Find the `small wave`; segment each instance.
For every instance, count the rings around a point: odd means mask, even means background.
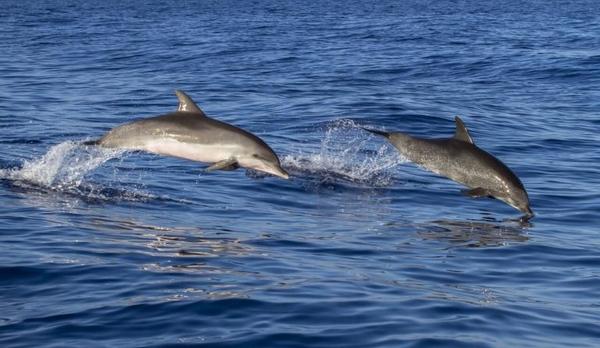
[[[289,155],[282,157],[282,164],[293,176],[308,176],[316,179],[323,184],[346,182],[362,185],[380,187],[390,186],[393,182],[393,168],[406,161],[393,148],[386,143],[376,142],[352,120],[342,119],[329,124],[326,130],[318,152],[305,154]]]

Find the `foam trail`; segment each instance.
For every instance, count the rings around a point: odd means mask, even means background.
[[[21,167],[17,167],[5,169],[0,169],[0,180],[11,180],[13,185],[27,190],[40,191],[45,194],[35,196],[35,204],[51,205],[56,203],[56,197],[51,195],[48,199],[46,194],[56,192],[72,198],[65,201],[68,205],[72,205],[75,200],[104,201],[117,201],[144,202],[158,200],[169,202],[188,204],[192,201],[180,199],[174,199],[167,196],[159,196],[143,191],[138,184],[130,182],[123,183],[121,178],[116,182],[110,184],[104,183],[99,184],[86,180],[86,175],[106,162],[112,159],[121,157],[128,150],[116,149],[108,149],[96,146],[84,146],[81,142],[67,141],[51,147],[46,154],[39,158],[25,161]]]
[[[287,155],[282,158],[282,165],[296,176],[310,175],[315,176],[322,182],[336,182],[343,181],[371,186],[384,187],[393,184],[393,168],[402,163],[407,162],[394,149],[385,142],[376,142],[369,136],[352,120],[338,120],[328,126],[318,152],[305,154]]]
[[[80,186],[87,173],[113,158],[120,156],[125,151],[121,150],[109,150],[97,147],[86,147],[74,141],[67,141],[51,147],[45,155],[38,159],[29,160],[24,162],[22,168],[13,168],[0,170],[0,178],[16,181],[20,181],[52,189],[70,188]]]

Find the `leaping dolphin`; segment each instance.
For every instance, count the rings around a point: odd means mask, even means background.
[[[413,137],[407,134],[396,132],[386,132],[365,128],[369,132],[380,135],[388,139],[397,149],[400,153],[414,163],[439,175],[447,177],[470,188],[464,191],[467,195],[474,197],[490,196],[498,199],[524,213],[528,219],[535,215],[530,207],[528,195],[523,185],[517,176],[502,162],[490,154],[476,146],[462,120],[457,115],[455,119],[456,127],[454,136],[450,138],[434,139],[425,139]]]
[[[140,150],[161,155],[172,156],[202,162],[213,163],[206,171],[219,170],[232,170],[242,167],[265,172],[288,180],[289,175],[281,166],[279,159],[272,149],[262,140],[256,136],[244,130],[223,122],[208,117],[183,91],[177,90],[176,94],[179,101],[179,106],[176,112],[144,119],[121,125],[111,130],[98,140],[85,142],[84,145],[98,145],[109,148],[120,148],[132,150]]]

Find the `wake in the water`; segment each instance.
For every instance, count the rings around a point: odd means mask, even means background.
[[[66,141],[51,147],[46,154],[39,158],[26,161],[19,167],[0,169],[0,180],[8,180],[16,189],[31,191],[40,191],[48,193],[58,193],[89,201],[146,201],[158,198],[130,185],[126,188],[118,187],[110,187],[104,184],[93,183],[85,178],[88,174],[111,159],[121,158],[126,151],[122,150],[107,149],[93,146],[85,146],[78,142],[72,141]]]
[[[81,185],[86,174],[98,167],[109,160],[120,156],[125,151],[112,150],[96,147],[83,146],[77,142],[71,141],[68,141],[52,146],[42,158],[25,161],[21,168],[0,169],[0,178],[7,179],[19,182],[25,182],[33,185],[60,190],[60,189],[76,187]]]
[[[375,142],[352,120],[343,119],[331,123],[326,130],[318,152],[314,153],[304,153],[293,155],[287,155],[282,158],[282,164],[294,177],[306,177],[317,180],[322,184],[344,182],[366,186],[383,187],[390,186],[393,182],[393,168],[406,161],[388,144]]]

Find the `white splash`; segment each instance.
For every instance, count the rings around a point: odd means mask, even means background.
[[[338,120],[330,125],[326,131],[318,152],[305,154],[287,155],[282,158],[282,166],[297,176],[310,175],[315,176],[322,182],[326,183],[344,181],[359,184],[381,187],[390,186],[393,182],[393,170],[398,164],[406,162],[393,147],[389,145],[385,139],[376,139],[351,120]]]
[[[119,156],[125,151],[121,150],[109,150],[98,147],[88,146],[84,146],[79,143],[72,141],[66,141],[50,148],[47,153],[40,158],[26,161],[23,164],[21,168],[0,169],[0,178],[24,182],[48,188],[57,189],[77,187],[82,183],[86,174],[111,159]]]

